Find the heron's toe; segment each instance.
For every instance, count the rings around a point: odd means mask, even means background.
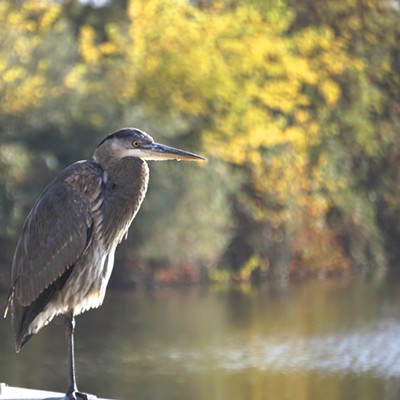
[[[97,396],[90,394],[80,392],[76,391],[72,391],[74,392],[69,393],[68,392],[63,400],[93,400],[97,399]]]

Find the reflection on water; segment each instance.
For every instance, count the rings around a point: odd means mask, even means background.
[[[200,400],[217,399],[281,400],[394,399],[400,399],[400,282],[392,281],[379,283],[355,281],[310,282],[282,287],[267,286],[258,288],[219,290],[211,288],[163,289],[155,291],[110,292],[103,307],[78,317],[76,342],[78,382],[82,390],[103,396],[124,399]],[[66,347],[64,341],[62,320],[57,321],[43,330],[17,356],[13,351],[14,346],[8,321],[0,323],[2,351],[0,355],[0,380],[13,385],[63,391],[66,387]]]
[[[301,371],[325,373],[354,374],[370,373],[381,378],[400,377],[400,324],[389,323],[375,329],[360,331],[304,338],[290,337],[274,338],[254,337],[244,345],[241,341],[232,340],[226,343],[207,347],[201,349],[183,348],[166,348],[157,352],[157,356],[180,364],[182,368],[192,371],[228,370],[237,371],[254,368],[260,371],[269,372],[273,371],[283,373]],[[143,359],[148,359],[153,356],[143,353]]]

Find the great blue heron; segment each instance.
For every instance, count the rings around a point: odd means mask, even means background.
[[[4,315],[10,310],[12,323],[16,338],[16,352],[20,350],[28,340],[57,315],[64,314],[66,331],[69,347],[69,388],[65,396],[69,399],[86,399],[88,395],[78,392],[75,377],[74,348],[74,336],[75,316],[91,308],[97,308],[102,304],[114,262],[115,249],[125,236],[145,196],[148,185],[149,172],[146,160],[205,160],[201,156],[156,143],[149,135],[139,129],[125,128],[110,134],[98,144],[92,160],[79,161],[64,169],[47,187],[32,208],[23,227],[15,252],[12,265],[12,281]]]

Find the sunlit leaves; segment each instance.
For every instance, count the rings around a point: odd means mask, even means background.
[[[50,64],[40,60],[41,47],[46,36],[56,23],[62,9],[62,5],[40,1],[29,1],[23,2],[21,7],[14,7],[11,2],[4,1],[0,6],[0,19],[2,23],[0,29],[1,42],[0,51],[0,108],[3,113],[17,114],[39,105],[46,93],[46,82],[50,67]]]
[[[363,229],[359,209],[370,215],[367,230],[373,231],[373,206],[366,201],[357,204],[350,199],[357,197],[356,182],[366,182],[371,162],[393,146],[391,154],[396,158],[399,77],[395,74],[398,37],[396,25],[382,3],[369,0],[341,0],[336,2],[245,1],[212,1],[199,7],[191,1],[130,0],[122,18],[105,18],[93,25],[89,18],[72,25],[63,2],[28,0],[18,9],[11,0],[0,3],[0,113],[14,117],[35,111],[41,116],[46,113],[50,122],[68,119],[102,130],[104,126],[120,126],[122,116],[131,114],[133,108],[155,124],[166,121],[169,126],[184,126],[188,136],[203,144],[206,152],[242,173],[242,187],[238,183],[230,193],[232,204],[239,198],[238,188],[245,187],[248,225],[267,221],[293,244],[296,259],[315,263],[325,250],[335,255],[334,259],[345,264],[336,233],[325,217],[337,206],[355,223],[350,229],[357,236]],[[257,249],[244,264],[253,268],[255,261],[267,262]],[[360,166],[356,173],[352,169],[358,161]],[[387,100],[387,92],[391,92],[394,100]],[[316,239],[324,244],[319,247],[313,243]],[[225,181],[231,178],[227,168]],[[113,120],[110,114],[119,116]]]

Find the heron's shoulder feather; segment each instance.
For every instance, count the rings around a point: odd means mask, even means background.
[[[104,183],[104,173],[100,166],[91,161],[81,161],[73,164],[65,169],[48,185],[31,210],[24,225],[14,256],[12,268],[12,278],[14,285],[14,294],[21,305],[28,305],[34,300],[52,283],[77,261],[84,251],[90,240],[93,220],[92,211],[95,204],[101,201],[101,194]]]

